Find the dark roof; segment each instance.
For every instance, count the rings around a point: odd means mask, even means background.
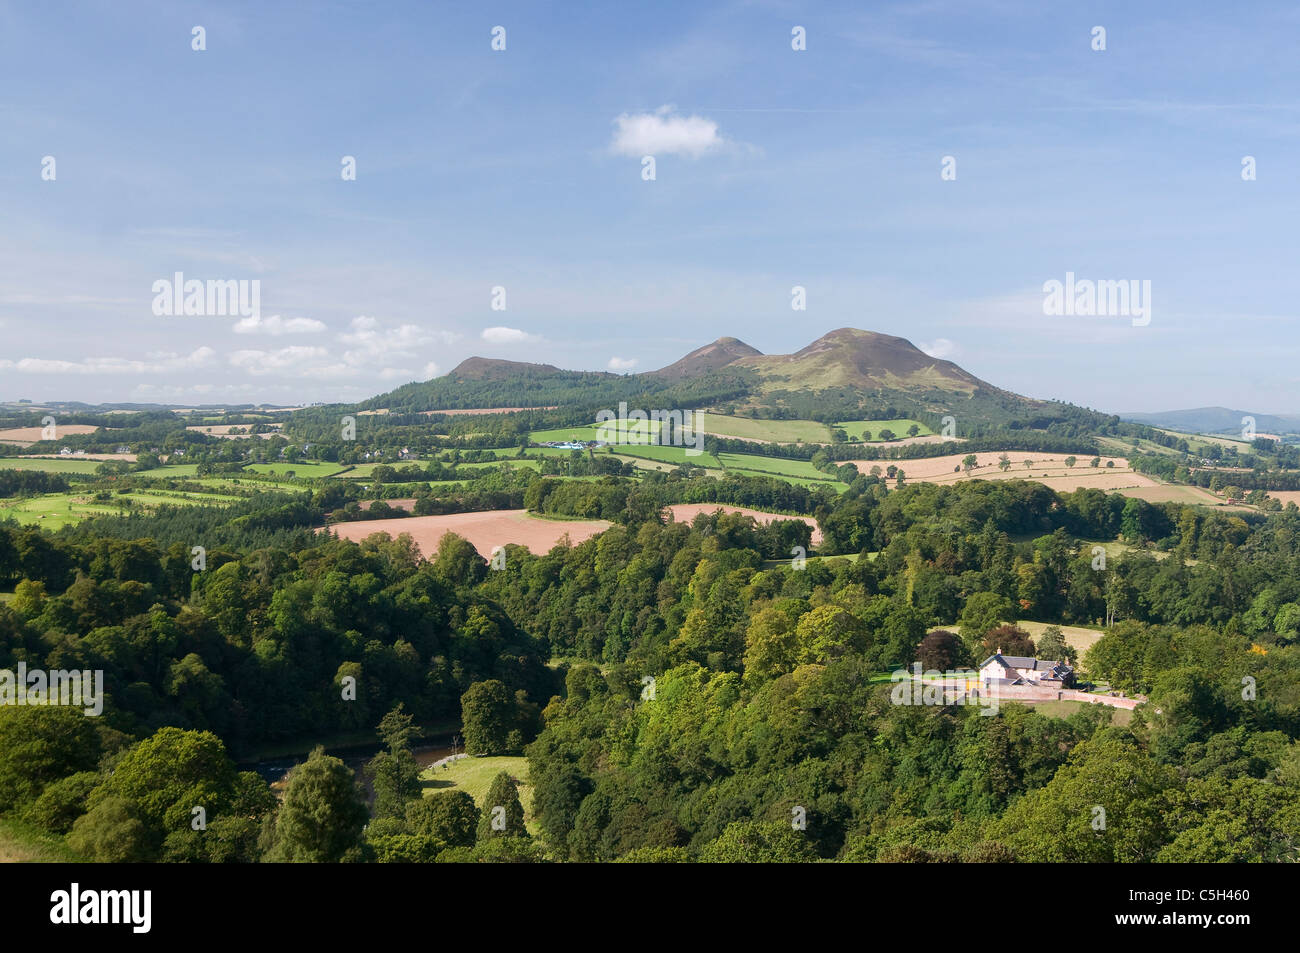
[[[1013,679],[1009,678],[993,678],[985,679],[984,682],[987,685],[1007,687],[1024,683],[1023,677],[1018,677]]]
[[[1062,676],[1073,671],[1072,667],[1056,660],[1042,660],[1030,657],[1014,656],[1005,656],[997,652],[979,665],[981,670],[991,662],[996,661],[1011,669],[1037,671]]]

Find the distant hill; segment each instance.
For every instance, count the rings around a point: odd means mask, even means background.
[[[841,328],[828,333],[791,355],[762,355],[740,358],[734,365],[755,370],[764,382],[764,391],[792,390],[821,391],[838,388],[851,388],[866,392],[881,391],[913,394],[918,397],[943,394],[945,404],[951,396],[1001,395],[1029,404],[1041,404],[989,385],[952,362],[929,356],[904,338],[851,328]]]
[[[1253,413],[1221,407],[1207,407],[1152,413],[1128,413],[1120,415],[1121,419],[1154,427],[1193,433],[1216,434],[1227,434],[1240,433],[1243,427],[1243,417],[1254,417],[1256,431],[1263,433],[1286,434],[1300,433],[1300,415],[1276,415]]]
[[[562,373],[559,368],[548,364],[541,364],[477,357],[470,357],[459,364],[446,375],[450,380],[507,380],[520,377],[548,376],[554,374]]]
[[[650,376],[668,379],[680,379],[694,377],[713,372],[742,358],[762,355],[761,351],[734,337],[723,337],[691,352],[672,364],[658,370],[649,372]]]

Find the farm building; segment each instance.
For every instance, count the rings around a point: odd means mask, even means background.
[[[979,665],[980,679],[983,684],[1000,687],[1017,686],[1036,686],[1056,688],[1068,688],[1074,683],[1073,668],[1064,662],[1017,656],[1004,656],[1000,650]]]

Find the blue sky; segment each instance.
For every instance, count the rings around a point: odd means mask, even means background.
[[[1300,412],[1296,288],[1300,186],[1300,8],[1261,5],[1001,2],[634,4],[532,3],[0,3],[0,399],[195,402],[353,400],[441,372],[473,354],[585,369],[654,369],[719,336],[734,335],[768,353],[791,352],[834,327],[851,326],[901,335],[1001,387],[1118,412],[1220,404],[1258,412]],[[1152,321],[1043,314],[1044,281],[1078,277],[1151,281]],[[154,315],[152,283],[178,272],[200,280],[260,280],[260,318]],[[790,310],[793,285],[807,288],[807,312]],[[641,154],[655,154],[656,179],[643,181]],[[341,179],[342,156],[356,157],[356,181]],[[1242,156],[1257,160],[1257,180],[1242,181]],[[943,156],[956,157],[956,180],[940,179]],[[791,50],[793,26],[806,28],[807,50]],[[1091,49],[1095,25],[1106,27],[1106,51]],[[191,49],[193,26],[205,28],[206,50]],[[506,50],[490,48],[496,25],[506,28]],[[490,307],[496,286],[506,288],[506,310]],[[55,158],[55,180],[41,178],[44,156]]]

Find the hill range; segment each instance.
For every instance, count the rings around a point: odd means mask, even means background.
[[[662,368],[631,375],[563,370],[550,365],[471,357],[440,378],[411,383],[357,405],[359,409],[419,412],[458,408],[559,406],[595,410],[625,400],[644,406],[704,407],[742,416],[831,419],[907,416],[934,418],[952,414],[973,424],[997,426],[1051,412],[1054,404],[1010,392],[978,378],[952,362],[927,355],[905,338],[851,328],[828,332],[792,354],[766,355],[735,337],[723,337]]]
[[[1120,415],[1121,419],[1154,427],[1186,432],[1209,434],[1237,434],[1244,428],[1243,419],[1253,418],[1255,431],[1259,433],[1284,434],[1300,434],[1300,415],[1279,415],[1254,413],[1221,407],[1207,407],[1151,413],[1128,413]]]

